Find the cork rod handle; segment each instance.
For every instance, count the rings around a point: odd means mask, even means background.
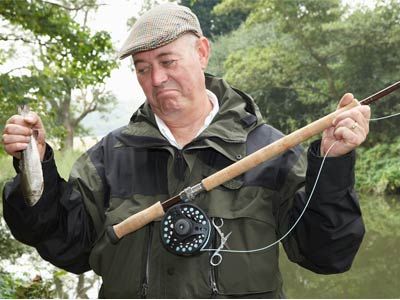
[[[241,160],[225,168],[202,180],[202,184],[207,192],[218,186],[240,175],[262,163],[279,155],[291,148],[307,140],[313,136],[332,126],[332,123],[338,114],[359,105],[357,101],[353,99],[353,101],[347,105],[313,122],[270,144],[247,156]]]
[[[139,229],[143,227],[153,221],[165,215],[165,213],[161,203],[157,202],[151,206],[129,217],[120,223],[113,226],[107,227],[107,233],[112,243],[117,243],[122,237]]]

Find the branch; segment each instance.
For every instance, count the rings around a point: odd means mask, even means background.
[[[47,100],[50,104],[54,110],[59,111],[60,109],[60,107],[56,100],[55,100],[52,98],[48,98]]]
[[[75,7],[68,7],[58,3],[42,0],[43,3],[47,3],[47,4],[56,6],[64,9],[70,11],[77,11],[82,9],[86,7],[92,8],[96,8],[96,9],[101,6],[108,5],[106,4],[98,4],[94,5],[82,4],[81,6]]]
[[[41,41],[39,37],[37,36],[32,39],[28,39],[24,37],[15,35],[16,34],[11,34],[7,35],[0,35],[0,40],[7,41],[12,41],[16,42],[17,41],[21,41],[27,44],[33,44],[33,45],[37,44],[41,46],[45,46],[58,44],[55,42],[51,42],[52,38],[48,41]]]
[[[88,106],[81,114],[81,115],[72,122],[75,128],[88,114],[93,112],[96,111],[97,107],[97,105],[96,100],[91,101]],[[95,104],[92,106],[93,102]]]
[[[0,35],[0,40],[7,41],[22,41],[26,43],[32,43],[30,44],[36,43],[32,40],[31,40],[21,37],[13,35]]]
[[[14,71],[22,69],[31,70],[27,67],[23,66],[24,67],[17,67],[10,70],[5,73],[3,73],[3,75],[7,75],[13,72]]]

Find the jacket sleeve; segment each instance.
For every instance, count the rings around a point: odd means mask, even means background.
[[[17,161],[13,161],[18,175],[12,181],[7,183],[3,191],[3,197],[4,217],[14,237],[21,242],[36,248],[41,257],[58,267],[77,274],[84,272],[90,269],[88,261],[89,254],[96,236],[93,223],[83,202],[84,194],[78,185],[76,179],[72,178],[67,182],[60,177],[55,164],[52,150],[48,145],[42,166],[44,179],[44,192],[38,203],[32,207],[25,204],[20,187],[20,176]],[[85,160],[80,158],[80,164],[84,164]],[[84,196],[91,197],[89,194]],[[86,192],[90,191],[89,187]]]
[[[282,198],[281,213],[285,211],[286,221],[281,222],[280,230],[282,235],[290,229],[300,216],[300,220],[291,233],[283,242],[284,247],[289,259],[308,269],[317,273],[327,274],[344,272],[350,268],[364,236],[365,230],[357,197],[354,188],[355,177],[354,173],[355,151],[341,157],[330,157],[326,159],[311,199],[302,216],[301,216],[317,178],[323,158],[318,155],[320,142],[316,141],[310,146],[307,156],[308,165],[306,175],[305,188],[300,188],[291,199],[286,194]],[[292,174],[290,183],[296,182],[297,175]],[[296,173],[296,166],[291,173]]]

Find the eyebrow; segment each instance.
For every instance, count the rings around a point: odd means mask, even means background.
[[[176,54],[170,51],[168,52],[163,52],[157,55],[156,58],[157,59],[161,58],[162,57],[170,55],[173,55]],[[140,59],[136,59],[138,60],[132,59],[134,60],[134,64],[135,66],[139,63],[144,63],[147,61]]]

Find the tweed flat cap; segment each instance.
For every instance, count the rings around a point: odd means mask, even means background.
[[[202,31],[198,19],[194,13],[187,7],[171,3],[167,3],[155,7],[147,12],[137,20],[133,26],[129,35],[118,54],[118,57],[121,59],[139,52],[151,50],[165,45],[175,40],[185,33],[191,32],[198,36],[202,36]]]

